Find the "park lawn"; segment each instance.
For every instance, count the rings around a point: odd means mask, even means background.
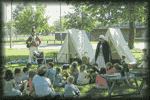
[[[81,91],[81,93],[80,98],[86,96],[91,96],[92,98],[105,97],[108,95],[108,90],[106,89],[107,90],[100,89],[96,89],[94,88],[95,84],[90,84],[82,86],[76,85]],[[28,58],[29,54],[29,50],[27,49],[10,49],[6,48],[3,50],[7,53],[5,53],[5,58],[6,62],[16,60],[14,59]],[[123,84],[119,87],[114,87],[114,92],[111,94],[115,95],[126,94],[134,92],[136,92],[136,90],[134,89],[130,89],[125,86],[125,84]],[[26,64],[8,64],[6,65],[5,66],[14,72],[15,68],[21,68],[22,71],[25,66],[26,68]],[[58,52],[59,52],[59,49],[50,50],[46,49],[42,49],[44,50],[38,50],[40,51],[44,51],[45,57],[48,58],[53,58],[53,55],[49,53]],[[134,52],[132,53],[138,61],[139,62],[141,62],[141,58],[142,52],[138,53]],[[55,91],[60,91],[58,92],[64,93],[64,88],[60,88],[59,87],[55,88]],[[145,94],[145,90],[147,87],[145,83],[142,89],[142,93]],[[32,70],[37,70],[37,65],[32,65],[31,71]],[[62,65],[54,65],[54,68],[58,67],[62,67]],[[142,81],[138,79],[137,81],[139,85],[141,82]],[[67,69],[68,74],[70,71],[70,69]],[[137,84],[133,83],[134,86],[137,86],[135,85]],[[79,69],[80,67],[81,66],[76,67]]]

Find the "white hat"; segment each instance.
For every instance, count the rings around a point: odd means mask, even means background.
[[[105,39],[104,35],[100,35],[99,38],[100,39]]]

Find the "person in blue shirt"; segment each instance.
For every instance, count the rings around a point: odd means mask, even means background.
[[[53,67],[54,67],[54,64],[51,62],[49,62],[49,64],[48,68],[46,72],[46,77],[50,79],[51,81],[51,83],[53,83],[55,79],[56,71]]]
[[[64,95],[65,99],[66,97],[71,98],[75,98],[80,96],[81,94],[80,90],[77,88],[78,87],[73,84],[74,80],[74,77],[73,76],[69,76],[67,79],[67,84],[65,86]]]
[[[57,67],[56,70],[55,81],[54,79],[53,86],[56,87],[64,87],[67,82],[67,81],[62,82],[63,77],[61,76],[63,75],[59,74],[61,72],[61,68],[59,67]]]
[[[24,67],[23,70],[24,74],[22,76],[22,81],[30,79],[29,78],[29,69],[26,67]]]
[[[52,88],[53,88],[51,84],[51,80],[49,78],[45,77],[46,70],[47,69],[43,68],[39,70],[38,75],[36,75],[33,77],[32,84],[33,82],[32,86],[33,84],[33,90],[34,90],[36,95],[39,96],[52,96],[52,97],[57,95],[61,95],[63,94],[59,92],[55,92]]]

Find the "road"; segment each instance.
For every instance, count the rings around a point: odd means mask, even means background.
[[[60,49],[62,46],[62,44],[52,44],[42,45],[42,43],[39,47],[39,49]],[[145,46],[144,43],[138,43],[134,44],[135,48],[141,49],[146,48],[146,44]],[[21,44],[23,45],[12,45],[12,48],[23,49],[28,49],[25,44]],[[96,48],[97,44],[92,44],[94,51]],[[6,46],[2,46],[5,48],[10,48],[10,45],[4,45]]]

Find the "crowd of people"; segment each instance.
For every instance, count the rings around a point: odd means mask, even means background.
[[[95,84],[95,87],[103,88],[107,88],[107,85],[105,79],[104,79],[99,75],[102,74],[121,73],[127,73],[132,66],[131,66],[126,63],[125,62],[126,56],[124,55],[122,56],[121,65],[119,63],[115,63],[114,66],[111,62],[107,62],[106,64],[106,68],[103,67],[99,69],[97,63],[93,64],[92,69],[88,75],[87,69],[87,65],[84,64],[80,66],[80,69],[77,69],[78,63],[77,61],[72,62],[70,70],[70,75],[67,76],[67,80],[64,80],[62,74],[61,76],[62,70],[62,68],[60,67],[54,68],[54,64],[51,62],[47,62],[47,66],[40,66],[40,64],[35,72],[35,70],[31,70],[32,64],[30,63],[29,62],[25,68],[23,68],[23,74],[20,72],[22,72],[20,68],[16,68],[14,72],[13,72],[9,69],[6,70],[4,80],[5,78],[5,82],[4,95],[8,96],[9,95],[23,95],[40,96],[44,96],[49,95],[53,97],[59,95],[59,96],[70,97],[78,97],[81,93],[81,92],[77,87],[76,85]],[[64,93],[56,92],[55,89],[57,87],[64,87]],[[143,49],[144,55],[146,55],[146,49]],[[126,81],[130,82],[129,83],[133,81],[131,79]],[[143,61],[146,62],[146,59],[142,58]],[[143,67],[145,67],[145,65],[143,62]],[[140,67],[142,66],[141,64]]]
[[[54,97],[59,95],[60,96],[69,97],[73,97],[73,98],[81,96],[81,92],[76,85],[96,84],[95,85],[95,87],[102,88],[107,88],[106,80],[99,75],[101,74],[124,73],[128,73],[130,68],[132,67],[125,62],[126,56],[122,54],[122,59],[120,63],[115,63],[114,66],[111,62],[111,51],[108,42],[106,41],[104,36],[100,36],[100,41],[97,46],[95,58],[95,64],[93,64],[92,69],[88,75],[87,69],[87,65],[83,64],[80,67],[80,69],[76,68],[78,67],[78,62],[74,61],[71,65],[70,71],[70,75],[64,71],[63,67],[58,67],[54,68],[54,63],[50,62],[46,62],[45,66],[38,65],[38,67],[36,71],[35,70],[31,70],[32,64],[28,62],[27,67],[23,68],[23,74],[20,72],[22,72],[20,68],[16,68],[14,72],[13,72],[9,69],[6,70],[4,80],[5,78],[4,94],[5,96],[16,95],[23,95],[40,96],[38,97],[45,96],[49,96]],[[147,65],[147,49],[143,49],[144,54],[142,59],[143,61],[141,65],[138,67],[142,67],[145,68]],[[34,45],[31,45],[30,50],[29,62],[30,62],[33,55],[33,50],[38,49],[31,47]],[[64,93],[58,92],[54,91],[56,90],[54,89],[58,87],[63,87],[64,89]],[[67,80],[64,80],[64,79],[62,74],[63,70],[65,73]],[[133,81],[131,79],[126,81],[130,82],[129,83]],[[36,41],[40,41],[37,37]],[[29,40],[26,41],[29,42]]]

